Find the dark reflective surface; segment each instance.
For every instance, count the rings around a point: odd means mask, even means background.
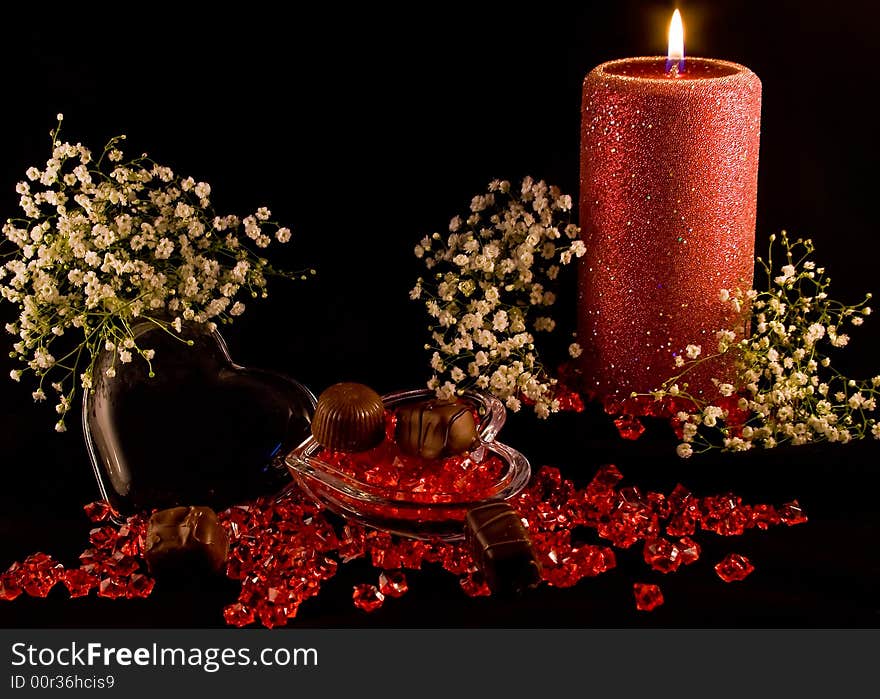
[[[185,504],[204,504],[218,509],[279,490],[290,480],[286,470],[274,458],[300,443],[309,433],[315,397],[299,383],[279,374],[240,367],[232,363],[221,337],[192,327],[184,329],[183,337],[194,342],[190,347],[151,324],[136,327],[138,347],[154,349],[156,354],[152,362],[155,376],[150,379],[148,363],[137,357],[130,364],[115,363],[116,377],[110,378],[104,374],[113,361],[112,353],[102,354],[96,367],[96,389],[84,405],[84,429],[101,490],[121,513]]]

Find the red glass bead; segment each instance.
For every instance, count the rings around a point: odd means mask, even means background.
[[[224,608],[224,618],[227,624],[238,627],[242,627],[254,622],[255,618],[253,609],[239,602],[237,602]]]
[[[405,574],[401,571],[383,571],[379,577],[379,592],[386,597],[402,597],[408,590],[408,584]]]
[[[372,612],[380,608],[384,601],[384,594],[379,591],[376,586],[368,584],[359,584],[354,587],[353,594],[353,602],[356,607],[366,612]]]
[[[81,568],[76,568],[63,571],[61,579],[62,582],[68,590],[71,598],[83,597],[87,595],[100,584],[100,578],[96,575],[92,574]]]
[[[765,530],[772,526],[780,524],[781,520],[779,515],[776,510],[772,505],[764,504],[752,505],[749,510],[750,514],[750,526],[763,530]]]
[[[611,464],[607,464],[600,467],[589,484],[587,490],[595,492],[609,490],[613,488],[623,479],[623,475],[615,465]]]
[[[92,529],[89,535],[89,538],[92,544],[100,549],[107,546],[113,546],[119,537],[118,532],[115,527],[108,525]]]
[[[465,594],[471,597],[491,596],[491,591],[481,574],[477,572],[472,572],[459,579],[460,585]]]
[[[680,552],[679,556],[682,565],[689,565],[695,562],[699,559],[701,552],[701,548],[698,543],[689,537],[683,537],[679,539],[677,546]]]
[[[636,608],[641,611],[651,611],[665,602],[660,587],[654,584],[638,583],[633,584],[633,590],[636,603]]]
[[[702,500],[701,506],[702,512],[701,525],[703,529],[725,536],[740,536],[750,522],[750,515],[743,509],[741,498],[730,493],[724,495],[707,497]]]
[[[97,523],[107,521],[117,513],[108,502],[104,500],[100,500],[88,504],[84,506],[84,510],[87,516],[92,522]]]
[[[715,570],[718,576],[726,582],[740,581],[746,578],[754,571],[754,567],[746,556],[734,553],[732,553],[727,556],[715,566]]]
[[[154,579],[143,574],[135,573],[131,577],[125,586],[125,597],[128,599],[145,598],[150,595],[154,587],[155,583]]]
[[[676,571],[682,563],[681,551],[675,543],[663,538],[655,538],[645,542],[643,553],[643,557],[646,563],[653,569],[664,574]]]
[[[53,587],[60,581],[63,570],[63,566],[46,553],[36,553],[29,556],[23,561],[19,570],[21,588],[30,596],[42,598],[46,597]]]
[[[123,578],[115,577],[110,577],[102,579],[98,588],[98,596],[106,598],[115,599],[125,597],[127,592],[125,582]]]
[[[265,603],[257,605],[257,614],[262,625],[270,629],[287,625],[289,617],[289,610],[285,607]]]
[[[5,601],[12,601],[21,595],[23,590],[17,579],[17,576],[12,573],[8,572],[0,575],[0,600]]]
[[[441,550],[440,555],[442,565],[445,570],[455,575],[460,575],[471,570],[475,567],[472,558],[466,548],[460,544],[446,546]]]
[[[621,438],[628,440],[637,440],[644,432],[646,428],[642,422],[637,417],[630,415],[622,415],[614,420],[615,425]]]
[[[806,523],[808,519],[802,508],[797,500],[794,500],[781,506],[778,513],[781,522],[789,526],[793,526],[799,524]]]
[[[360,526],[346,524],[343,529],[343,533],[339,543],[339,554],[345,563],[364,556],[366,549],[366,538],[364,529]]]

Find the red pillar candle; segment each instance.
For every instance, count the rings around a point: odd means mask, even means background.
[[[731,304],[720,301],[720,289],[750,289],[753,281],[755,219],[760,120],[761,84],[756,75],[742,65],[715,59],[690,58],[681,62],[651,57],[622,59],[602,64],[588,74],[583,84],[580,189],[580,221],[587,250],[579,269],[578,330],[586,387],[606,396],[625,398],[632,392],[649,392],[676,373],[675,359],[689,344],[700,345],[705,355],[717,350],[716,330],[732,327],[736,319]],[[715,360],[688,377],[690,393],[712,397],[712,375],[731,380],[731,367]]]

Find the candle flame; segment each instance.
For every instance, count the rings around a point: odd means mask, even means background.
[[[666,66],[667,72],[672,71],[676,73],[684,72],[684,30],[681,15],[677,8],[673,13],[669,28],[668,37],[668,56]]]

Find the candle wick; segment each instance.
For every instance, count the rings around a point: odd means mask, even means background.
[[[684,58],[675,61],[669,57],[666,62],[666,72],[670,77],[675,78],[679,77],[684,71]]]

